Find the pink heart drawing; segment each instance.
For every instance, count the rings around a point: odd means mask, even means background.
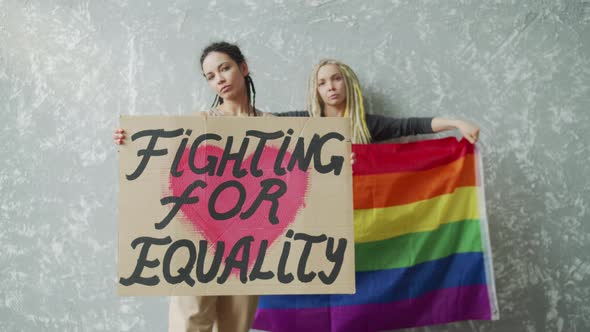
[[[273,168],[279,149],[266,145],[258,163],[258,169],[263,170],[263,176],[255,177],[249,172],[253,154],[246,157],[242,163],[242,169],[248,170],[248,174],[241,178],[237,179],[233,176],[232,171],[235,161],[229,160],[221,176],[210,176],[206,174],[195,174],[190,168],[188,162],[191,149],[185,149],[177,170],[182,171],[182,175],[178,177],[169,176],[169,191],[175,196],[181,196],[185,189],[197,180],[203,180],[206,184],[206,188],[196,188],[189,197],[198,197],[198,202],[193,204],[185,204],[181,207],[181,211],[187,224],[195,231],[201,234],[209,243],[209,248],[216,248],[216,241],[225,241],[224,262],[231,249],[237,241],[246,236],[253,236],[254,240],[251,245],[248,265],[250,269],[258,256],[261,240],[268,240],[268,249],[296,218],[298,213],[305,205],[308,186],[309,173],[296,167],[292,171],[280,176],[275,174]],[[211,193],[221,184],[230,180],[239,181],[245,189],[246,197],[242,210],[236,216],[226,220],[214,220],[209,213],[208,206]],[[261,190],[261,181],[272,178],[283,180],[286,185],[286,192],[278,198],[279,206],[277,213],[279,224],[270,224],[269,215],[272,203],[264,200],[252,216],[246,219],[240,219],[240,214],[250,208]],[[222,191],[215,202],[215,209],[219,212],[226,212],[235,207],[240,195],[239,191],[235,187],[231,187]],[[200,168],[206,166],[208,157],[217,157],[218,165],[224,150],[211,144],[197,148],[195,166]],[[291,153],[286,152],[282,164],[285,169],[291,157]],[[231,274],[240,273],[235,269]],[[212,256],[215,252],[209,252]]]

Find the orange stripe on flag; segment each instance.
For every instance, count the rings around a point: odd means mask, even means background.
[[[406,204],[428,199],[453,192],[457,187],[476,186],[475,163],[475,155],[469,154],[446,165],[423,171],[378,174],[354,176],[353,180],[354,204],[354,209],[363,209],[380,208]]]

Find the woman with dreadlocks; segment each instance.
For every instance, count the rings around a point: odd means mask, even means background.
[[[413,118],[399,119],[366,113],[364,106],[362,93],[357,76],[349,66],[336,60],[327,59],[319,62],[314,68],[308,80],[308,88],[306,100],[307,111],[301,111],[277,113],[278,116],[311,116],[315,117],[328,116],[343,116],[351,118],[352,132],[352,143],[363,144],[391,139],[406,136],[420,134],[428,134],[457,128],[469,142],[474,143],[478,140],[479,128],[473,124],[460,120],[452,120],[438,117],[430,118]]]
[[[244,57],[240,50],[237,46],[224,42],[211,44],[203,50],[200,61],[204,76],[211,88],[217,93],[212,106],[208,112],[208,116],[259,116],[270,115],[261,112],[255,108],[255,91],[253,82],[249,74],[249,69]],[[169,332],[183,331],[208,332],[215,328],[220,332],[245,332],[250,329],[258,303],[258,296],[248,295],[238,296],[199,296],[172,297],[170,302],[169,325]]]
[[[260,111],[255,108],[255,90],[245,58],[237,46],[226,42],[217,42],[211,44],[204,49],[201,56],[200,61],[204,76],[210,86],[216,93],[214,101],[207,114],[211,116],[253,116],[270,115]],[[116,144],[122,144],[125,137],[125,131],[121,128],[114,129],[113,139]]]
[[[261,112],[255,108],[255,91],[253,82],[249,74],[249,69],[244,56],[237,46],[226,42],[219,42],[208,45],[203,51],[200,60],[203,74],[210,87],[217,93],[212,106],[207,113],[202,112],[202,116],[271,116],[270,114]],[[210,332],[214,330],[220,332],[245,332],[249,330],[253,320],[258,301],[258,296],[243,295],[241,296],[179,296],[170,298],[169,327],[169,332]],[[123,144],[125,137],[125,131],[119,127],[114,133],[113,138],[116,144]]]

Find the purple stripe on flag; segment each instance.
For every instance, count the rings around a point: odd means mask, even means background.
[[[253,328],[275,332],[323,331],[330,332],[370,332],[447,323],[455,321],[468,320],[491,320],[491,311],[487,285],[475,285],[437,290],[426,294],[418,298],[388,303],[301,309],[258,309]]]

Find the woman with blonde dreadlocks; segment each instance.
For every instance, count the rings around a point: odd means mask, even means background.
[[[400,119],[365,113],[362,92],[356,75],[350,67],[336,60],[327,59],[319,62],[315,67],[309,78],[306,102],[307,111],[275,113],[279,116],[311,116],[315,117],[328,116],[346,116],[351,118],[352,128],[352,142],[358,144],[366,144],[410,135],[435,133],[447,130],[458,129],[469,142],[474,143],[478,140],[479,128],[471,123],[460,120],[454,120],[436,117]]]

